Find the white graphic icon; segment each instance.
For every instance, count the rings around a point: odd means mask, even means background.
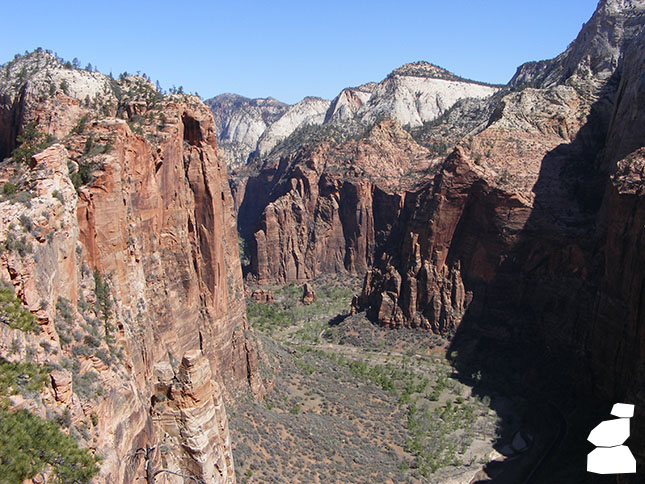
[[[634,413],[634,405],[618,403],[612,407],[611,415],[619,418],[599,423],[590,433],[587,440],[598,448],[588,454],[587,465],[587,471],[598,474],[619,474],[636,472],[636,461],[629,448],[623,444],[630,435],[630,419]]]

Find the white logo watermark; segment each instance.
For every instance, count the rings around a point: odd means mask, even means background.
[[[590,432],[587,440],[598,448],[588,454],[587,463],[587,471],[598,474],[620,474],[636,472],[636,461],[629,448],[623,444],[630,437],[630,420],[634,414],[634,405],[618,403],[612,407],[611,415],[619,418],[603,421]]]

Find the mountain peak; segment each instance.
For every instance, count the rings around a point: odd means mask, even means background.
[[[601,0],[590,20],[584,24],[578,36],[569,46],[565,52],[553,59],[527,63],[520,66],[509,84],[514,87],[528,86],[539,87],[546,87],[561,83],[572,77],[583,79],[599,79],[604,80],[610,77],[616,70],[625,44],[634,40],[641,31],[645,16],[645,0]]]
[[[459,77],[443,68],[425,61],[416,61],[418,62],[408,63],[401,66],[391,72],[390,76],[404,76],[413,77],[432,78],[450,80],[463,80]]]

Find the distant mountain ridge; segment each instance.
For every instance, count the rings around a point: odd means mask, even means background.
[[[460,100],[467,98],[485,98],[497,92],[501,87],[464,79],[442,68],[424,61],[420,61],[403,65],[394,70],[380,82],[369,82],[359,86],[344,89],[331,101],[310,97],[290,106],[271,98],[263,99],[249,99],[233,94],[222,94],[206,101],[213,112],[218,129],[218,140],[230,167],[236,169],[248,164],[250,154],[266,155],[280,142],[302,126],[329,124],[339,125],[354,124],[368,126],[383,118],[391,118],[403,125],[417,127],[438,117]]]
[[[282,117],[290,106],[270,97],[265,99],[250,99],[236,94],[226,93],[205,101],[214,115],[220,147],[226,154],[228,166],[234,167],[245,164],[249,156],[256,148],[258,140],[267,127]]]

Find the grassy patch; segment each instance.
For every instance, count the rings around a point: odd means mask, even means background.
[[[348,313],[352,296],[356,293],[351,287],[342,287],[332,284],[315,284],[317,300],[309,305],[302,304],[301,299],[303,290],[301,285],[292,283],[274,291],[275,302],[270,304],[254,302],[251,298],[247,302],[247,315],[252,327],[270,336],[293,343],[317,343],[322,332],[329,327],[330,320],[339,315]]]

